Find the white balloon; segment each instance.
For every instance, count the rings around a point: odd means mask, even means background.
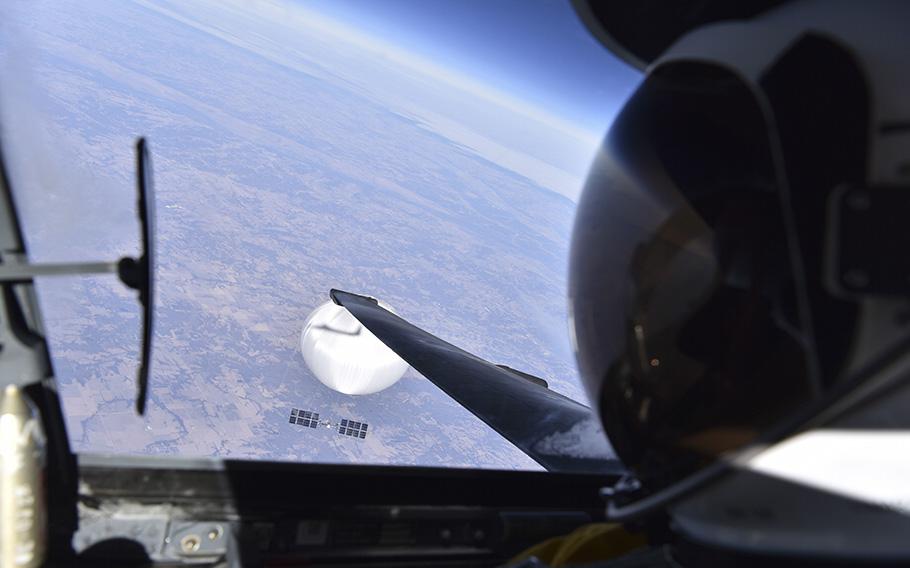
[[[376,393],[395,384],[407,370],[408,364],[367,329],[345,308],[330,301],[318,307],[308,316],[301,333],[300,345],[304,360],[309,368],[320,382],[332,389],[345,394],[359,395]],[[384,308],[389,309],[386,305],[380,303]]]

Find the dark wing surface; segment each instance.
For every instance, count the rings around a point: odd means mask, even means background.
[[[334,302],[344,307],[380,340],[448,395],[545,468],[553,471],[587,473],[620,473],[623,469],[607,442],[598,419],[589,408],[547,388],[541,379],[493,364],[461,349],[415,326],[380,306],[376,299],[333,289],[330,294]]]

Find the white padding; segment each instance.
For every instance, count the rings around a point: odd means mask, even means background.
[[[748,464],[748,468],[761,473],[904,513],[910,514],[910,430],[835,430],[821,429],[800,434],[778,444],[752,458]]]

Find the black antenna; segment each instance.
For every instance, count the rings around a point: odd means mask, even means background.
[[[136,408],[138,415],[144,415],[147,397],[153,331],[154,279],[155,258],[154,253],[154,192],[151,160],[147,142],[141,137],[136,143],[137,157],[137,190],[138,196],[137,211],[141,226],[143,247],[141,256],[137,259],[125,257],[118,262],[117,269],[121,281],[129,287],[139,292],[139,301],[143,308],[143,327],[140,365],[138,371]]]

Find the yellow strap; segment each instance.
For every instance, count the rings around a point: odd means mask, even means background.
[[[596,523],[581,527],[567,535],[546,540],[526,550],[511,560],[509,564],[515,564],[534,555],[552,567],[556,568],[572,564],[581,564],[607,560],[614,558],[645,545],[646,541],[643,535],[626,531],[620,524],[606,523]]]

